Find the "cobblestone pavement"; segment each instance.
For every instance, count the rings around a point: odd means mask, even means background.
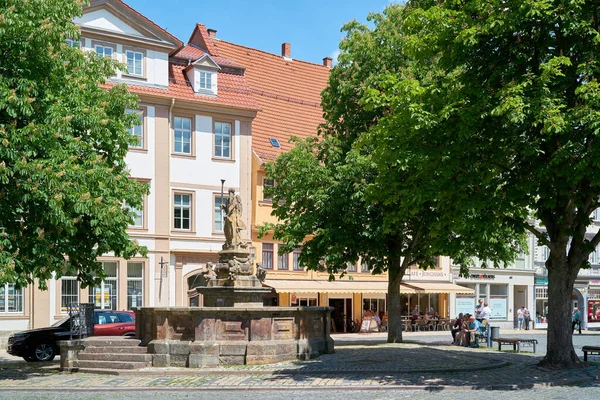
[[[255,392],[275,392],[288,398],[320,397],[309,394],[335,390],[334,399],[346,393],[343,399],[364,398],[367,390],[369,398],[399,398],[425,395],[432,391],[445,397],[458,390],[465,395],[465,389],[496,390],[494,397],[507,399],[511,391],[525,391],[528,397],[537,393],[552,394],[551,398],[572,398],[571,385],[577,385],[577,398],[584,392],[596,393],[592,398],[600,398],[599,372],[600,357],[594,357],[585,368],[576,370],[550,370],[539,368],[537,364],[543,353],[538,350],[537,354],[504,352],[486,348],[472,349],[449,346],[449,332],[408,334],[405,338],[415,343],[390,344],[378,343],[385,340],[385,334],[336,336],[336,353],[305,362],[292,362],[266,366],[233,367],[204,370],[150,368],[130,375],[67,374],[58,372],[58,363],[27,363],[0,351],[0,398],[31,398],[50,399],[60,395],[60,399],[78,398],[105,398],[107,390],[111,392],[111,400],[118,400],[112,393],[145,392],[144,399],[152,399],[151,393],[171,391],[185,399],[190,392],[205,393],[217,390],[221,393],[237,393],[241,390],[249,396],[235,398],[247,398]],[[585,344],[600,343],[600,336],[596,332],[574,337],[575,347],[579,349]],[[529,334],[541,341],[544,334],[538,332]],[[506,397],[495,395],[506,392]],[[104,393],[103,397],[94,397],[100,393]],[[469,392],[468,399],[476,393]]]

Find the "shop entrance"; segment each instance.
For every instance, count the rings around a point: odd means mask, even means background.
[[[348,332],[352,319],[352,299],[348,298],[341,299],[329,299],[329,306],[335,308],[332,312],[332,332],[336,333],[344,332]]]

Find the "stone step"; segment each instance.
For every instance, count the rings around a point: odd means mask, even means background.
[[[152,354],[142,354],[120,353],[87,353],[87,351],[83,351],[78,354],[78,360],[93,361],[91,360],[100,361],[130,362],[143,362],[150,363],[152,360]]]
[[[130,346],[135,347],[139,346],[141,342],[139,339],[124,337],[92,337],[85,339],[86,343],[86,346],[105,347],[123,347]]]
[[[116,354],[114,353],[135,354],[147,354],[147,347],[140,347],[142,346],[135,347],[131,346],[117,347],[109,346],[111,347],[97,346],[89,346],[85,348],[85,353],[109,353]]]
[[[86,368],[90,368],[107,370],[131,370],[144,368],[149,367],[149,362],[133,362],[111,361],[84,360],[78,360],[73,362],[73,368],[81,369]]]

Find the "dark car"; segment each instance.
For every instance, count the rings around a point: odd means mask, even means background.
[[[70,326],[70,318],[68,317],[57,322],[50,327],[34,329],[16,333],[11,335],[8,339],[8,343],[7,352],[12,355],[22,357],[27,361],[50,361],[54,359],[59,350],[58,341],[63,340],[67,340],[71,337]],[[135,314],[130,311],[94,310],[94,336],[135,336]]]

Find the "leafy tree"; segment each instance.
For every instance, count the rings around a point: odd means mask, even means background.
[[[382,128],[372,129],[368,144],[374,147],[374,162],[380,165],[392,159],[389,148],[410,138],[412,151],[421,155],[431,154],[431,149],[437,147],[448,174],[455,176],[456,184],[439,193],[440,197],[452,196],[453,191],[463,192],[465,186],[472,186],[469,201],[486,200],[493,204],[495,216],[518,231],[528,231],[537,237],[538,243],[549,247],[550,255],[546,263],[549,281],[549,311],[548,350],[542,364],[566,367],[578,365],[579,361],[573,349],[570,321],[570,301],[575,279],[582,268],[589,268],[588,257],[600,242],[600,233],[590,235],[586,233],[591,221],[590,214],[598,208],[600,195],[600,144],[598,137],[600,122],[600,66],[598,58],[600,3],[586,0],[573,1],[459,0],[454,1],[412,0],[403,7],[395,7],[380,18],[389,26],[389,35],[404,43],[402,47],[377,42],[382,64],[390,63],[390,53],[395,52],[410,61],[403,73],[389,69],[378,74],[362,104],[390,104],[390,109],[376,124]]]
[[[388,342],[402,341],[400,283],[408,267],[416,265],[424,269],[433,267],[438,256],[446,254],[462,265],[465,274],[474,254],[498,264],[511,261],[521,239],[511,225],[499,223],[489,202],[471,199],[472,188],[467,184],[449,193],[447,189],[461,175],[450,167],[454,163],[441,161],[437,146],[425,151],[413,152],[411,147],[414,134],[405,134],[405,129],[416,129],[405,124],[396,126],[390,124],[389,114],[396,111],[394,100],[374,95],[383,93],[388,75],[402,79],[415,72],[410,59],[402,55],[404,39],[396,34],[396,28],[391,21],[402,9],[394,7],[386,9],[386,15],[372,15],[373,30],[354,21],[345,27],[348,36],[340,45],[342,51],[338,64],[331,72],[329,86],[323,93],[323,104],[326,120],[320,140],[312,139],[297,142],[294,148],[266,166],[267,174],[277,182],[269,194],[273,199],[273,212],[279,223],[262,227],[261,233],[272,230],[275,239],[281,240],[284,245],[281,251],[288,251],[302,243],[301,263],[312,269],[327,268],[332,280],[337,273],[344,275],[348,263],[356,263],[360,258],[367,263],[374,274],[388,272]]]
[[[74,275],[84,284],[96,282],[104,276],[98,256],[109,252],[128,258],[138,253],[145,254],[145,249],[129,238],[125,230],[132,222],[133,214],[127,206],[141,208],[143,194],[148,190],[145,185],[130,178],[124,160],[129,145],[134,139],[127,131],[137,117],[124,113],[127,108],[137,108],[137,97],[128,93],[125,86],[102,87],[108,77],[114,76],[118,65],[113,61],[67,46],[66,39],[79,40],[79,30],[71,20],[82,13],[82,2],[73,0],[0,0],[0,283],[11,282],[23,287],[38,278],[43,289],[51,276]]]

